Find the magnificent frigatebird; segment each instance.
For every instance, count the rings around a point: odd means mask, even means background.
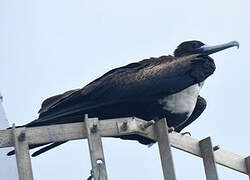
[[[81,122],[85,113],[92,117],[97,117],[102,120],[105,119],[127,117],[132,116],[147,120],[166,118],[168,126],[173,127],[178,132],[198,118],[206,107],[206,101],[199,94],[204,82],[215,70],[215,65],[214,60],[208,55],[235,46],[239,47],[239,43],[235,41],[215,46],[208,46],[201,42],[195,40],[181,43],[174,52],[174,56],[163,56],[156,58],[143,59],[144,60],[111,70],[82,88],[65,92],[65,93],[48,98],[43,102],[37,119],[23,126],[30,127],[64,123]],[[121,136],[122,139],[136,140],[143,144],[151,144],[153,141],[137,135],[129,135],[125,136]],[[56,142],[34,153],[33,156],[37,155],[65,142]],[[30,145],[31,149],[45,144],[39,145]],[[13,151],[8,154],[13,154]]]

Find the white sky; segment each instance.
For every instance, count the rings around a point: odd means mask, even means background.
[[[217,70],[207,81],[200,94],[207,99],[208,106],[202,116],[185,130],[191,132],[193,137],[200,138],[211,136],[214,144],[219,144],[223,148],[244,156],[250,155],[249,132],[249,113],[250,87],[249,83],[250,73],[249,68],[250,64],[248,55],[250,39],[250,0],[230,1],[226,0],[192,1],[162,1],[134,0],[121,1],[109,0],[103,1],[91,0],[76,0],[72,1],[60,0],[0,0],[0,83],[0,90],[4,97],[4,106],[10,123],[23,124],[35,119],[42,100],[50,96],[75,88],[82,87],[110,69],[149,57],[172,54],[176,46],[183,41],[193,39],[198,39],[210,45],[236,40],[240,41],[240,49],[233,48],[211,56],[216,60]],[[105,156],[110,180],[120,180],[135,179],[142,180],[163,179],[157,146],[149,148],[136,142],[131,142],[114,139],[104,139]],[[50,179],[71,180],[87,179],[91,168],[86,140],[68,143],[36,158],[32,159],[34,175],[36,180]],[[179,151],[173,150],[177,179],[204,179],[205,175],[201,159]],[[239,180],[247,179],[247,176],[218,166],[218,170],[220,179]]]

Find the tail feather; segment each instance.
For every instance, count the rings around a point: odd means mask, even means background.
[[[54,148],[58,146],[67,142],[68,141],[64,141],[60,142],[56,142],[49,145],[45,147],[44,147],[37,151],[32,154],[32,157],[35,157],[45,152],[49,151],[49,150]]]
[[[51,143],[38,144],[34,145],[29,145],[29,148],[30,150],[36,148],[43,146],[44,146],[46,147],[44,147],[37,151],[32,154],[32,157],[35,157],[43,153],[48,151],[49,150],[58,146],[67,142],[68,141],[64,141],[60,142],[56,142],[51,144]],[[9,152],[8,151],[7,156],[11,156],[15,154],[15,150],[13,150]],[[49,145],[47,146],[44,145]]]
[[[32,149],[42,146],[49,144],[50,143],[43,143],[43,144],[29,145],[29,149]],[[14,155],[15,154],[15,150],[11,150],[13,151],[8,152],[7,155],[8,156]]]

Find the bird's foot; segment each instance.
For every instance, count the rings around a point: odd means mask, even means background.
[[[168,133],[172,133],[175,129],[174,127],[170,127],[169,129],[168,127]]]
[[[184,133],[179,133],[184,136],[184,135],[188,135],[191,136],[191,133],[189,132],[182,132]]]

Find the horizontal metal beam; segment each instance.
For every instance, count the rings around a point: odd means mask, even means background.
[[[87,132],[82,130],[86,123],[82,122],[80,123],[73,123],[57,125],[44,126],[38,127],[26,128],[26,134],[27,140],[29,144],[38,144],[51,142],[72,140],[81,139],[87,139]],[[121,118],[119,119],[115,119],[103,120],[99,122],[100,128],[99,127],[101,136],[105,137],[118,136],[132,134],[137,134],[148,138],[157,141],[157,136],[154,130],[154,125],[144,128],[148,122],[137,118]],[[247,174],[247,171],[245,162],[245,158],[239,155],[220,149],[214,152],[214,154],[216,163],[240,172]],[[199,144],[199,140],[188,136],[184,136],[175,132],[169,133],[169,138],[171,146],[194,155],[201,157],[200,149]],[[0,130],[0,147],[8,147],[13,146],[12,134],[12,130]],[[126,121],[126,128],[121,127]]]
[[[241,156],[225,150],[221,149],[220,149],[214,152],[214,154],[216,163],[234,170],[238,171],[242,173],[247,174],[247,171],[245,163],[245,158]],[[189,136],[184,136],[178,133],[174,132],[169,135],[170,141],[171,146],[186,152],[190,153],[199,157],[201,157],[200,149],[199,144],[199,140],[191,137]]]
[[[53,142],[60,141],[74,140],[81,139],[87,139],[87,131],[82,131],[82,127],[84,127],[86,123],[82,122],[80,123],[74,123],[55,125],[35,127],[30,128],[26,128],[26,136],[29,144],[37,144]],[[100,126],[101,136],[105,137],[125,135],[132,134],[136,134],[149,136],[150,139],[156,140],[156,137],[154,136],[152,127],[149,127],[144,130],[141,130],[141,124],[146,124],[147,122],[143,120],[136,118],[119,118],[121,119],[104,120],[99,122]],[[9,147],[13,146],[12,136],[11,129],[6,130],[0,130],[0,147]],[[128,128],[124,131],[121,127],[126,120]]]

